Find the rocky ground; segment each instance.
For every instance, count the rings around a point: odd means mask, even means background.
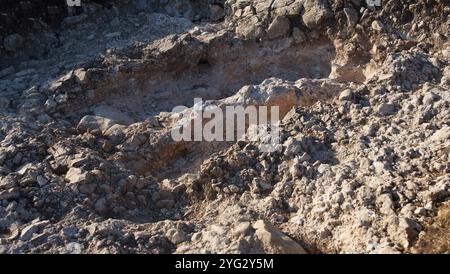
[[[10,20],[7,28],[0,28],[0,170],[0,253],[450,253],[450,77],[450,0],[386,0],[381,7],[371,8],[363,0],[205,0],[199,1],[141,0],[137,1],[84,1],[79,9],[56,8],[60,19],[51,24],[36,18],[22,28]],[[279,105],[282,117],[280,150],[264,153],[259,142],[174,142],[169,133],[179,118],[169,112],[180,103],[191,107],[196,96],[222,106],[241,102],[258,105]]]

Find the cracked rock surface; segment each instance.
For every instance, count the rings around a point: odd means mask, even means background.
[[[383,7],[368,8],[365,1],[289,0],[86,1],[79,9],[45,3],[29,7],[0,1],[8,17],[0,17],[0,253],[412,253],[450,253],[450,39],[449,0],[383,1]],[[222,108],[238,104],[280,107],[281,128],[279,150],[265,153],[259,141],[217,142],[175,142],[170,133],[180,119],[170,112],[174,106],[186,105],[189,113],[197,97]]]

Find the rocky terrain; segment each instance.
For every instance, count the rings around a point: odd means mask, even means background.
[[[450,253],[450,0],[385,0],[380,7],[370,7],[364,0],[180,0],[86,1],[80,7],[69,8],[60,3],[27,7],[26,1],[3,1],[0,22],[0,253]],[[196,96],[222,106],[241,102],[258,105],[279,105],[282,119],[279,150],[264,152],[260,142],[175,142],[169,134],[179,118],[170,112],[177,104],[191,107]]]

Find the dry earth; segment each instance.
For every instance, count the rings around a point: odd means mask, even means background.
[[[192,0],[82,1],[81,8],[69,8],[60,2],[35,6],[4,0],[0,14],[0,234],[0,253],[450,253],[450,39],[450,0],[386,0],[377,8],[369,8],[363,0]],[[254,105],[279,105],[282,117],[280,150],[264,153],[259,142],[174,142],[170,133],[178,118],[169,112],[179,104],[191,107],[197,96],[223,107],[243,102]]]

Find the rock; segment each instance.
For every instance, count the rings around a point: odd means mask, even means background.
[[[167,231],[166,236],[173,244],[179,244],[187,240],[187,236],[185,232],[181,229],[176,229],[174,228]]]
[[[116,124],[112,126],[109,129],[104,132],[104,135],[108,137],[114,142],[119,142],[124,139],[125,135],[126,126]]]
[[[304,32],[298,28],[296,27],[294,27],[292,32],[292,36],[293,36],[295,42],[300,44],[306,41],[306,36]]]
[[[386,166],[383,162],[379,161],[374,161],[372,165],[376,174],[382,175],[383,174],[386,172]]]
[[[20,235],[20,239],[23,241],[27,241],[31,239],[34,233],[38,232],[41,228],[49,223],[50,222],[46,220],[40,221],[37,219],[36,219],[22,229]]]
[[[68,95],[66,94],[60,94],[55,97],[55,102],[56,100],[57,104],[62,104],[66,103],[68,99]]]
[[[119,31],[116,32],[108,33],[104,36],[108,38],[114,38],[119,37],[123,34]]]
[[[302,150],[301,142],[297,139],[293,138],[289,138],[283,145],[285,147],[284,156],[287,157],[291,157],[300,153]]]
[[[300,245],[277,229],[263,220],[259,220],[253,224],[253,228],[256,229],[255,233],[259,240],[262,242],[265,249],[268,253],[287,254],[306,254],[306,252]]]
[[[302,16],[303,23],[310,29],[314,29],[320,25],[326,20],[332,16],[332,14],[329,8],[326,0],[305,0],[303,5],[305,11]]]
[[[65,247],[64,253],[69,254],[81,254],[82,252],[82,245],[80,243],[76,242],[69,242]]]
[[[436,142],[436,143],[448,141],[450,138],[450,126],[443,126],[442,128],[438,130],[430,137],[430,141],[432,142]]]
[[[89,177],[88,172],[84,171],[83,170],[79,168],[71,167],[68,171],[65,177],[65,179],[69,181],[70,184],[77,184],[84,183],[89,181]]]
[[[330,170],[331,168],[331,166],[327,164],[320,164],[317,170],[319,174],[323,174]]]
[[[8,238],[6,238],[7,240],[12,241],[18,238],[20,234],[20,230],[18,229],[16,225],[13,225],[12,229],[11,227],[10,230],[10,234]]]
[[[36,224],[32,224],[27,226],[23,229],[22,230],[20,236],[21,240],[26,241],[31,239],[34,233],[38,231],[38,226],[34,225]]]
[[[378,113],[383,116],[386,116],[395,114],[395,106],[392,104],[386,103],[382,103],[384,104],[379,105],[376,110],[377,112]]]
[[[262,37],[264,33],[264,29],[256,16],[252,16],[252,17],[241,20],[235,30],[237,35],[246,39],[257,39]]]
[[[352,99],[353,95],[353,93],[351,89],[346,89],[340,93],[339,98],[340,101],[348,101]]]
[[[98,130],[102,132],[103,133],[117,123],[107,118],[102,117],[98,116],[88,115],[83,117],[80,121],[78,125],[78,129],[82,131],[92,130]]]
[[[380,32],[384,29],[384,25],[379,21],[378,20],[374,20],[371,25],[372,29],[374,29],[376,31]]]
[[[416,239],[420,231],[422,230],[421,226],[414,221],[410,219],[406,218],[400,218],[399,223],[399,229],[403,232],[404,232],[407,237],[408,245]]]
[[[95,206],[95,210],[99,213],[105,213],[107,210],[107,206],[106,199],[104,198],[100,198],[100,199],[96,201]]]
[[[381,194],[377,199],[377,201],[380,205],[380,212],[386,215],[390,215],[395,214],[394,210],[394,207],[391,195],[389,194]]]
[[[277,16],[272,22],[269,26],[269,27],[266,34],[268,39],[275,39],[287,36],[289,34],[290,30],[290,21],[287,17],[281,16]]]
[[[105,105],[101,105],[103,106],[98,106],[94,108],[93,109],[94,114],[99,117],[102,117],[121,124],[129,124],[133,123],[133,119],[124,113],[112,107]]]
[[[9,35],[4,38],[4,47],[7,51],[12,52],[16,52],[20,50],[23,46],[24,40],[21,35],[17,34],[18,33],[14,33]]]
[[[36,180],[41,187],[47,184],[48,182],[48,181],[44,176],[40,175],[39,174],[36,178]]]
[[[73,73],[73,74],[75,77],[76,81],[80,84],[86,84],[88,80],[86,71],[83,69],[76,69]]]
[[[244,236],[250,231],[251,227],[251,223],[247,221],[246,222],[242,222],[235,225],[232,231],[232,236],[237,237]]]
[[[427,106],[430,105],[431,105],[436,101],[440,99],[440,96],[431,91],[425,94],[422,100],[423,104]]]

